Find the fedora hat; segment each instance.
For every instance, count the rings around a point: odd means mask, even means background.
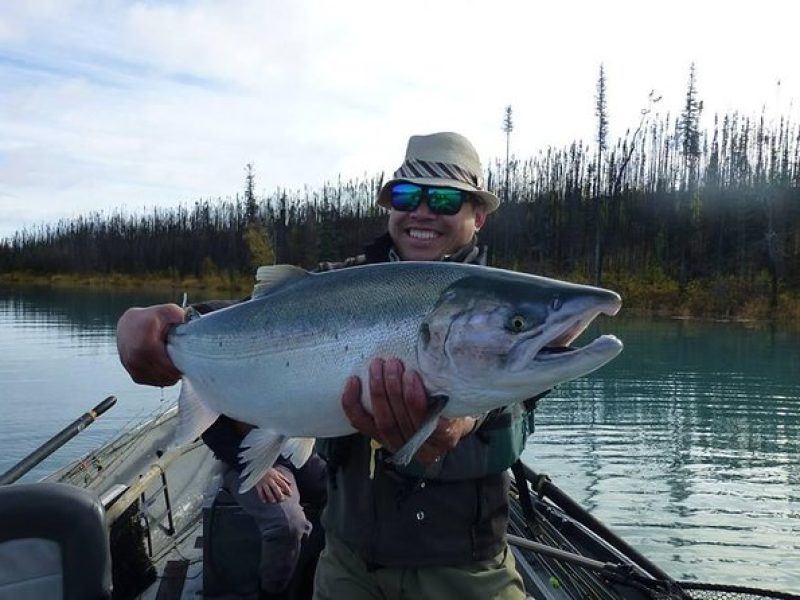
[[[390,197],[391,186],[398,182],[409,182],[423,185],[448,187],[468,191],[480,200],[489,213],[496,210],[499,205],[499,199],[493,194],[485,190],[479,157],[473,145],[462,135],[450,132],[441,132],[428,135],[415,135],[409,139],[404,162],[394,173],[393,178],[385,183],[379,192],[377,204],[386,208],[391,208]]]

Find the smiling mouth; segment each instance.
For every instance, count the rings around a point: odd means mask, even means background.
[[[438,238],[440,234],[437,232],[431,230],[411,229],[407,229],[406,232],[409,237],[416,240],[420,240],[424,241],[431,240]]]

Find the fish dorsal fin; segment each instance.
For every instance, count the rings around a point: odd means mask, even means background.
[[[191,306],[184,307],[184,323],[188,323],[188,322],[202,318],[203,315],[195,308]]]
[[[256,284],[253,291],[252,297],[254,298],[266,295],[286,282],[311,275],[308,271],[296,266],[285,264],[282,265],[262,266],[257,269],[256,276]]]

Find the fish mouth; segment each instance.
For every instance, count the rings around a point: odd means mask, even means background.
[[[621,299],[617,298],[594,308],[575,318],[566,321],[565,325],[556,329],[549,341],[545,342],[532,359],[538,362],[544,362],[552,360],[557,360],[564,354],[598,351],[603,352],[621,348],[621,342],[614,335],[603,335],[582,347],[577,347],[570,345],[600,313],[610,316],[615,316],[621,308]]]
[[[536,363],[545,363],[562,359],[568,354],[570,359],[582,354],[597,353],[601,355],[612,354],[618,353],[622,348],[622,343],[616,336],[609,334],[605,334],[600,336],[588,344],[580,347],[570,346],[546,346],[541,348],[532,359]]]
[[[534,360],[546,360],[547,356],[556,354],[560,354],[572,352],[576,351],[579,349],[571,346],[546,346],[541,349],[534,358]]]

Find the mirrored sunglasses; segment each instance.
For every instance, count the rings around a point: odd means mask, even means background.
[[[393,185],[390,191],[390,204],[396,211],[409,212],[416,210],[424,199],[432,213],[439,215],[455,215],[460,211],[464,202],[470,199],[469,192],[452,188],[420,185],[400,182]]]

